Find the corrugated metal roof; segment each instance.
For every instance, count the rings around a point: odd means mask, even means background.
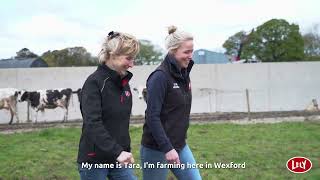
[[[38,57],[36,58],[27,58],[9,59],[4,59],[0,60],[0,68],[22,68],[39,67],[48,67],[48,65],[42,58]]]
[[[223,64],[230,63],[228,58],[225,54],[221,53],[219,53],[203,49],[199,49],[199,50],[194,51],[193,56],[193,60],[195,63],[196,64]]]

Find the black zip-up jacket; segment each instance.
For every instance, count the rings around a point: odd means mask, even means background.
[[[191,87],[189,75],[194,62],[191,60],[187,68],[179,70],[178,66],[175,59],[172,55],[168,54],[160,65],[149,77],[147,81],[147,106],[144,127],[143,125],[142,145],[166,153],[174,148],[179,152],[186,144],[187,131],[189,126],[189,118],[192,98],[191,91]]]
[[[123,78],[115,71],[104,65],[99,65],[96,71],[88,77],[83,86],[81,93],[81,98],[80,107],[83,119],[82,135],[80,139],[78,157],[77,162],[80,163],[84,162],[93,163],[116,163],[116,159],[122,151],[130,152],[129,122],[132,105],[132,98],[130,88],[128,82],[131,79],[132,75],[129,71],[127,75]]]

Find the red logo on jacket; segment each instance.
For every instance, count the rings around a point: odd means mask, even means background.
[[[132,96],[131,95],[130,91],[125,91],[125,95],[128,97]]]
[[[294,157],[288,160],[286,165],[288,170],[289,170],[294,173],[305,173],[309,171],[312,167],[312,163],[308,158],[302,157]]]

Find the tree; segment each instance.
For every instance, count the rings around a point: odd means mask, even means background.
[[[239,53],[241,45],[244,40],[246,36],[246,33],[244,31],[240,31],[235,34],[227,39],[224,43],[223,46],[226,50],[226,52],[225,54],[233,56],[239,56],[240,58],[240,53]]]
[[[82,47],[74,47],[72,48],[67,48],[60,50],[48,51],[44,53],[41,57],[48,63],[49,67],[58,67],[77,66],[92,66],[97,65],[98,61],[97,57],[92,57],[90,53],[88,53],[86,49]]]
[[[299,26],[294,24],[290,24],[286,21],[282,19],[273,19],[268,21],[254,29],[248,34],[243,31],[241,31],[230,37],[226,41],[223,46],[226,50],[226,54],[234,56],[239,56],[236,58],[247,59],[251,59],[253,56],[264,62],[292,61],[302,60],[304,56],[304,44],[303,39],[299,31]]]
[[[320,40],[319,25],[317,24],[313,26],[311,30],[305,34],[303,35],[304,45],[304,49],[305,59],[308,60],[315,60],[320,61]]]
[[[250,50],[249,52],[248,46],[244,46],[251,41],[250,40],[251,34],[255,31],[253,30],[252,29],[251,33],[246,33],[245,31],[241,31],[228,38],[224,43],[223,46],[226,50],[225,54],[232,56],[236,58],[236,60],[245,59],[250,59],[251,57],[252,56],[248,57],[248,52],[250,56],[251,55]]]
[[[35,58],[39,56],[37,55],[29,50],[30,49],[24,48],[19,51],[15,53],[18,55],[14,57],[17,59],[22,58]]]
[[[290,61],[302,60],[304,56],[304,44],[303,39],[299,31],[299,26],[294,24],[290,24],[286,21],[282,19],[272,19],[261,25],[257,27],[256,31],[252,32],[250,35],[250,42],[246,44],[245,49],[254,55],[264,62]]]
[[[139,42],[140,46],[140,50],[138,55],[136,59],[136,65],[148,64],[146,65],[148,65],[157,63],[161,61],[163,55],[160,49],[158,48],[157,50],[156,48],[150,41],[146,40],[140,40]]]

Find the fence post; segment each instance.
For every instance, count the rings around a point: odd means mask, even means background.
[[[27,104],[27,122],[30,122],[30,112],[29,114],[30,110],[30,102],[28,99]]]
[[[249,98],[250,100],[249,95],[249,91],[250,90],[246,89],[246,96],[247,104],[248,116],[249,122],[251,119],[250,107],[250,103]]]

